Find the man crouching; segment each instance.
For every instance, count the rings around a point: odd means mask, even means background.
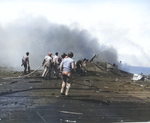
[[[71,58],[74,56],[73,52],[69,52],[68,55],[68,57],[63,59],[63,60],[60,65],[60,71],[62,71],[62,81],[61,94],[64,95],[68,96],[69,94],[69,90],[71,86],[72,81],[71,78],[72,69],[73,71],[75,68],[75,63],[73,59]]]

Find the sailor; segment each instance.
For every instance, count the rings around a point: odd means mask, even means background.
[[[67,58],[67,54],[65,53],[63,53],[60,58],[59,61],[60,64],[62,62],[64,58]]]
[[[23,56],[22,61],[22,65],[20,66],[24,66],[24,74],[26,74],[27,72],[26,71],[28,67],[28,72],[29,74],[30,73],[30,69],[29,58],[29,52],[26,52],[26,55]]]
[[[87,65],[87,61],[85,57],[84,59],[81,59],[76,62],[76,72],[80,75],[86,75],[86,70],[85,69]]]
[[[58,59],[58,53],[57,51],[53,57],[53,71],[54,73],[57,77],[57,79],[59,74],[58,69],[59,64]]]
[[[51,57],[52,53],[50,51],[45,57],[43,61],[42,66],[44,66],[44,70],[42,76],[44,78],[50,77],[51,69],[52,58]],[[49,75],[49,76],[48,77],[48,75]]]
[[[67,56],[67,58],[64,58],[60,65],[60,71],[62,71],[62,84],[61,91],[60,91],[62,95],[64,95],[68,96],[69,94],[69,90],[71,86],[72,82],[71,78],[72,78],[71,74],[72,76],[72,71],[75,70],[75,63],[73,59],[71,58],[74,56],[73,52],[69,52]]]
[[[76,62],[76,67],[77,71],[76,69],[77,73],[80,73],[82,66],[82,61],[84,60],[81,59]]]
[[[85,68],[87,65],[87,60],[88,59],[84,58],[82,63],[82,67]]]

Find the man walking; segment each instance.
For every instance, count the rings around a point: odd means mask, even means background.
[[[49,52],[47,55],[47,57],[46,55],[43,61],[42,66],[44,66],[44,70],[42,76],[44,78],[50,77],[51,70],[52,58],[51,57],[52,53]],[[48,77],[48,75],[49,75],[49,76]]]
[[[72,81],[71,78],[72,70],[75,70],[75,63],[73,59],[71,58],[74,56],[73,52],[69,52],[68,55],[68,57],[63,60],[60,65],[60,71],[62,71],[62,84],[61,91],[60,91],[62,95],[64,95],[68,96],[69,94],[69,90],[71,86]]]

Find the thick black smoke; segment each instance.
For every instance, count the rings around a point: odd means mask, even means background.
[[[21,61],[22,57],[27,51],[31,54],[29,55],[30,59],[30,65],[32,69],[36,68],[41,64],[43,60],[45,55],[47,55],[48,52],[52,52],[53,56],[56,52],[58,52],[60,56],[63,52],[67,53],[70,51],[74,52],[74,60],[76,61],[79,59],[85,58],[89,59],[91,58],[96,54],[100,54],[99,57],[101,61],[101,59],[104,61],[112,63],[118,63],[117,60],[117,53],[115,49],[100,45],[98,39],[92,37],[88,31],[87,30],[83,30],[76,28],[72,28],[68,26],[52,23],[49,22],[46,18],[42,17],[34,18],[31,17],[22,19],[15,20],[15,21],[8,24],[8,25],[4,27],[0,27],[0,50],[1,48],[0,56],[1,62],[0,60],[1,65],[5,64],[6,66],[13,67],[17,67],[17,69],[24,69],[19,65],[21,65]]]

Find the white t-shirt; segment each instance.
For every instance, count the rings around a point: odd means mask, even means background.
[[[29,64],[29,57],[26,55],[23,56],[24,64]]]
[[[50,67],[51,62],[52,58],[49,56],[45,56],[44,60],[45,58],[45,65],[48,67]]]
[[[56,55],[54,56],[53,57],[53,63],[58,63],[56,64],[60,63],[58,61],[58,56]]]

